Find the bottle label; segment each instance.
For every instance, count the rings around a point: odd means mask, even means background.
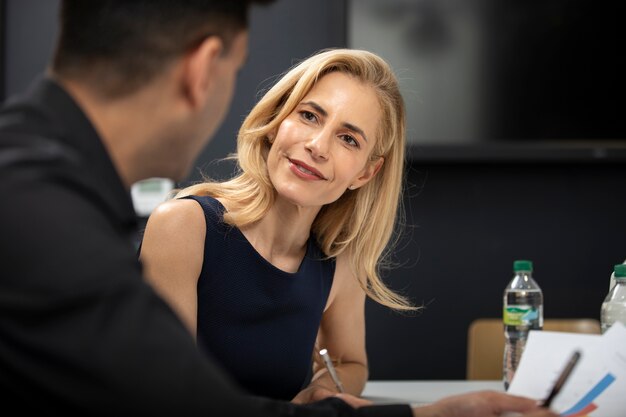
[[[525,325],[529,325],[539,319],[539,312],[537,308],[530,305],[509,305],[504,307],[503,314],[503,321],[505,325],[516,326]]]

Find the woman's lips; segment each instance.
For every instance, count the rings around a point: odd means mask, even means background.
[[[301,161],[293,159],[289,159],[291,166],[292,170],[301,177],[308,178],[325,180],[326,179],[322,173],[313,167],[306,164]]]

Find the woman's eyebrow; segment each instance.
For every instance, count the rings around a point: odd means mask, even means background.
[[[350,123],[345,122],[341,124],[346,128],[355,132],[361,136],[362,136],[365,141],[367,142],[368,140],[363,130],[356,126]]]
[[[308,105],[312,107],[323,116],[326,117],[328,114],[319,104],[313,101],[306,101],[308,102],[303,102],[300,104]]]
[[[362,129],[353,124],[347,122],[343,122],[342,126],[357,133],[358,134],[363,137],[366,142],[368,141],[367,137]],[[302,102],[303,105],[308,105],[312,107],[319,113],[323,116],[327,118],[328,114],[324,108],[317,103],[313,101],[308,101],[306,102]]]

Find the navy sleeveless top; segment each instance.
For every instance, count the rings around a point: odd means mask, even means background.
[[[205,214],[207,228],[203,264],[197,287],[198,299],[197,338],[199,347],[214,356],[239,384],[251,394],[289,400],[310,383],[313,348],[334,275],[335,261],[325,259],[314,238],[310,237],[304,258],[297,272],[289,273],[278,269],[261,256],[238,229],[223,222],[224,205],[212,197],[187,196],[200,204]]]

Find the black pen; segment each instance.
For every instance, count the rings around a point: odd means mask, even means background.
[[[581,356],[580,351],[575,351],[572,355],[568,362],[556,381],[551,391],[546,399],[542,402],[542,407],[549,408],[554,398],[558,395],[571,373]]]

